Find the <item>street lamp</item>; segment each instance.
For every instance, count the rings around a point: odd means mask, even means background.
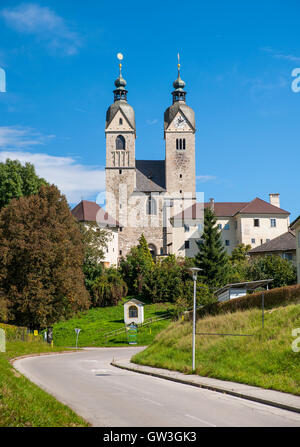
[[[192,371],[195,371],[195,345],[196,325],[196,289],[197,275],[200,270],[203,270],[195,267],[188,269],[192,272],[194,284],[194,293],[193,312],[193,337],[192,356]]]

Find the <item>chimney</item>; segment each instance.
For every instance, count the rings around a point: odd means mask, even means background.
[[[271,193],[270,192],[269,197],[270,204],[275,206],[279,208],[280,208],[280,194],[278,193]]]
[[[214,202],[215,204],[214,198],[210,198],[209,201],[209,205],[212,211],[214,211]]]

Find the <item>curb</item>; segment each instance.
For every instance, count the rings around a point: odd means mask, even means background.
[[[68,351],[63,351],[38,353],[28,354],[9,359],[9,363],[13,366],[13,363],[18,360],[26,358],[33,357],[49,355],[54,355],[61,354],[72,353],[81,351],[81,349],[71,349]]]
[[[216,386],[193,382],[187,379],[182,379],[150,371],[142,370],[138,369],[133,366],[127,366],[118,363],[113,361],[111,365],[118,368],[134,372],[151,376],[175,382],[213,391],[221,393],[226,394],[267,405],[278,408],[298,413],[300,413],[300,407],[296,407],[275,401],[265,399],[247,394],[241,393],[228,389]],[[131,363],[130,363],[130,365],[135,365]]]

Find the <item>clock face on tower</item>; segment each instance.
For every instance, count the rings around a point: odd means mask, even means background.
[[[174,125],[177,129],[182,129],[184,128],[186,124],[186,119],[181,115],[179,115],[175,118]]]

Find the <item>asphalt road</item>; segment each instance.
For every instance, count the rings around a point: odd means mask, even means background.
[[[115,368],[109,365],[113,358],[121,360],[129,358],[141,348],[100,348],[86,350],[81,352],[25,358],[16,361],[13,366],[32,381],[67,405],[95,426],[116,427],[172,427],[257,426],[273,427],[294,426],[300,427],[300,415],[287,411],[212,391],[200,389],[187,385]]]

